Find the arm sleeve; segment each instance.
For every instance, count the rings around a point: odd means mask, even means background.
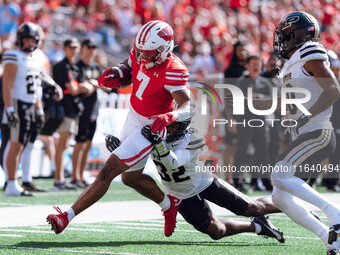
[[[174,151],[170,151],[170,153],[166,156],[161,158],[162,165],[163,164],[166,168],[167,169],[175,169],[186,164],[190,161],[190,151],[183,148],[181,148]]]

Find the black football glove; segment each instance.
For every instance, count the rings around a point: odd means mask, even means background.
[[[158,132],[154,133],[151,132],[151,125],[147,125],[143,127],[141,131],[142,135],[152,144],[153,144],[157,152],[160,157],[164,157],[168,155],[169,155],[170,151],[166,143],[159,134]]]
[[[10,108],[6,109],[6,113],[8,121],[8,126],[11,127],[15,127],[16,125],[19,121],[18,115],[15,112],[14,107],[8,107]]]
[[[151,125],[147,125],[142,128],[141,133],[148,141],[154,145],[160,143],[161,143],[162,139],[158,132],[154,133],[151,132]]]
[[[107,136],[106,134],[105,140],[106,144],[106,148],[111,152],[112,152],[117,148],[120,146],[121,142],[118,138],[110,134],[108,134]]]
[[[43,91],[43,95],[45,99],[50,99],[55,100],[59,97],[59,93],[58,90],[55,85],[54,85],[47,83],[44,86]]]
[[[285,133],[288,132],[293,136],[291,137],[295,137],[299,134],[298,130],[307,123],[310,119],[310,117],[308,115],[302,114],[299,118],[295,120],[295,122],[293,121],[292,120],[290,124],[288,124],[292,127],[288,127],[285,132]],[[296,124],[297,125],[293,126],[295,123],[296,122]]]
[[[38,133],[40,133],[40,132],[43,127],[45,123],[45,115],[43,114],[36,113],[36,117],[35,115],[36,121],[35,120],[36,126]]]

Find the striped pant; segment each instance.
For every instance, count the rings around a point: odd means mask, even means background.
[[[275,162],[283,161],[289,163],[296,169],[295,176],[299,177],[303,179],[308,179],[313,173],[317,172],[321,172],[321,165],[319,165],[323,160],[332,155],[335,149],[336,142],[335,135],[333,130],[327,129],[320,129],[300,135],[298,138],[291,142],[288,147],[278,158]]]

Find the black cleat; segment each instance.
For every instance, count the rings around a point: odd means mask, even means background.
[[[268,216],[258,216],[253,219],[253,222],[259,224],[261,227],[261,232],[257,234],[267,238],[269,237],[274,238],[280,242],[284,244],[285,240],[283,236],[283,233],[278,230],[268,219]]]
[[[47,192],[48,190],[44,188],[42,188],[38,186],[37,186],[32,182],[23,182],[22,187],[25,188],[23,189],[27,191],[38,192]]]
[[[329,229],[329,231],[328,244],[332,246],[333,248],[328,250],[327,253],[327,255],[337,255],[340,249],[340,224],[336,224],[338,225],[332,225]]]

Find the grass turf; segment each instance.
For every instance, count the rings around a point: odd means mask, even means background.
[[[255,234],[242,234],[224,238],[218,241],[211,240],[208,236],[198,232],[190,225],[180,220],[174,234],[167,239],[163,234],[163,220],[106,222],[89,224],[71,224],[61,235],[55,235],[50,229],[48,225],[44,225],[28,227],[12,227],[0,229],[0,254],[133,254],[181,254],[185,255],[208,254],[238,254],[247,255],[278,254],[282,255],[299,254],[325,254],[326,250],[323,244],[315,235],[292,222],[283,214],[271,216],[271,221],[285,233],[286,243],[282,244],[273,239],[266,239]],[[49,205],[73,203],[82,191],[68,191],[41,193],[32,198],[6,197],[0,191],[0,207],[18,206],[21,211],[23,204],[29,205],[38,204]],[[122,201],[143,200],[144,198],[131,189],[119,183],[114,183],[101,201]],[[35,184],[48,188],[52,188],[52,180],[38,179]],[[232,219],[248,220],[248,218],[233,216]]]

